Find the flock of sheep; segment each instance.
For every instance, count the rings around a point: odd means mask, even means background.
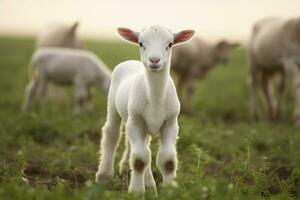
[[[177,162],[176,153],[176,143],[178,135],[178,117],[180,110],[187,113],[191,112],[191,105],[188,101],[194,91],[197,79],[204,77],[210,69],[218,63],[226,63],[231,49],[235,48],[238,44],[221,41],[213,45],[195,37],[193,30],[185,30],[175,33],[164,27],[158,26],[147,28],[139,32],[126,28],[119,28],[118,32],[123,39],[139,46],[141,61],[131,60],[117,64],[112,73],[96,55],[83,49],[76,33],[78,22],[70,26],[60,26],[42,33],[38,38],[38,47],[31,58],[30,81],[26,88],[23,110],[31,110],[34,96],[38,96],[42,108],[45,100],[47,83],[51,82],[60,85],[73,85],[75,89],[76,112],[80,111],[91,97],[90,88],[96,87],[108,94],[107,118],[102,130],[102,135],[100,155],[100,162],[96,178],[96,183],[105,183],[113,178],[114,170],[114,159],[120,136],[120,128],[122,121],[125,125],[126,148],[120,163],[120,173],[123,174],[128,159],[130,164],[131,176],[129,192],[144,193],[147,187],[153,188],[156,193],[156,184],[151,169],[151,155],[150,146],[151,137],[156,136],[160,137],[160,145],[157,156],[156,164],[163,177],[163,184],[174,184],[176,175]],[[293,84],[293,90],[295,97],[295,124],[300,126],[300,18],[290,19],[291,20],[273,19],[267,19],[260,21],[254,25],[248,49],[251,83],[251,113],[253,118],[257,118],[257,90],[260,85],[266,98],[270,119],[278,119],[282,113],[283,95],[286,77],[291,77]],[[273,77],[277,86],[278,98],[275,106],[270,88],[270,82]],[[170,74],[171,69],[178,75],[177,88]]]

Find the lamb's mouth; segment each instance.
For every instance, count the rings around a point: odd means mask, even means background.
[[[161,69],[161,65],[150,65],[148,66],[151,71],[157,71]]]

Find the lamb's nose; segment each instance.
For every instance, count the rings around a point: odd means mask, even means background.
[[[149,60],[152,64],[156,64],[161,60],[159,58],[155,57],[150,57]]]

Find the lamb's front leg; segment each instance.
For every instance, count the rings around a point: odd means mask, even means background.
[[[176,142],[177,140],[179,127],[178,126],[177,117],[170,119],[169,119],[164,125],[161,131],[161,141],[157,157],[156,163],[158,168],[162,174],[163,176],[163,184],[166,185],[172,183],[176,177],[177,161]]]
[[[139,120],[135,120],[129,117],[129,118],[126,124],[126,131],[130,144],[131,153],[130,154],[130,158],[131,178],[129,188],[129,192],[131,192],[143,194],[145,191],[145,182],[144,178],[145,170],[149,164],[150,162],[150,151],[146,143],[146,135],[144,129],[144,124]]]

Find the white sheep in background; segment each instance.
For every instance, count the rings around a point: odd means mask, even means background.
[[[261,20],[256,23],[253,28],[248,50],[250,70],[251,84],[251,113],[253,118],[257,118],[257,90],[260,83],[266,100],[270,119],[275,119],[279,118],[282,112],[283,101],[285,85],[285,81],[289,73],[293,82],[293,90],[295,98],[295,102],[294,117],[295,125],[300,126],[300,48],[300,17],[296,17],[298,18],[286,19],[270,18]],[[270,88],[270,81],[277,75],[278,84],[276,89],[278,94],[277,102],[275,102]]]
[[[81,49],[83,46],[78,36],[78,31],[80,24],[77,20],[75,22],[68,24],[54,23],[48,24],[39,31],[36,38],[36,48],[51,47],[57,47],[70,48]],[[67,97],[66,93],[63,88],[52,87],[54,86],[50,84],[49,83],[47,95],[50,99],[60,103],[66,102]]]
[[[191,113],[193,109],[191,101],[196,88],[198,79],[204,79],[210,70],[211,70],[218,64],[227,64],[229,60],[230,51],[238,46],[238,44],[229,42],[222,40],[214,44],[211,43],[198,37],[194,37],[190,42],[179,46],[174,49],[172,55],[171,64],[171,68],[176,74],[178,78],[177,86],[177,90],[179,98],[181,105],[181,111],[185,113]]]
[[[47,85],[48,81],[59,85],[74,85],[75,89],[75,99],[76,101],[75,112],[79,112],[84,104],[88,101],[91,96],[90,91],[90,86],[95,86],[101,89],[105,93],[107,93],[110,85],[110,71],[104,63],[94,54],[88,51],[65,48],[41,48],[35,51],[31,60],[31,67],[30,71],[32,74],[31,79],[26,88],[23,109],[27,111],[31,109],[34,96],[37,92],[40,102],[41,109],[44,107],[44,103]]]
[[[107,119],[102,131],[100,164],[96,176],[96,182],[101,183],[105,182],[112,178],[114,171],[114,160],[116,148],[118,144],[120,133],[120,125],[122,119],[126,124],[125,129],[130,145],[130,158],[131,178],[129,188],[129,192],[144,193],[146,187],[152,187],[156,192],[156,184],[151,169],[151,154],[149,146],[151,136],[160,136],[160,147],[158,151],[156,162],[158,168],[163,176],[163,184],[171,184],[176,176],[177,161],[176,156],[176,143],[178,135],[178,115],[180,111],[180,106],[173,80],[170,75],[170,68],[171,52],[172,46],[182,42],[188,41],[194,34],[194,30],[187,30],[174,34],[169,29],[158,26],[154,26],[139,33],[126,28],[119,28],[118,31],[123,38],[140,46],[141,62],[132,60],[121,63],[117,65],[112,74],[112,80],[108,98],[108,108]]]

